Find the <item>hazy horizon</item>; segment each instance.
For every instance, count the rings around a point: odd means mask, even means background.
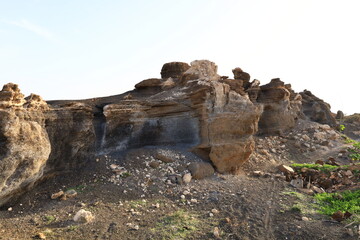
[[[251,79],[258,79],[264,85],[274,78],[279,78],[286,83],[290,83],[297,93],[306,89],[330,104],[333,112],[340,110],[347,114],[360,112],[355,100],[360,73],[357,69],[360,56],[360,37],[356,30],[360,19],[357,9],[359,3],[355,0],[343,2],[319,0],[289,1],[284,0],[266,1],[211,0],[181,1],[166,0],[104,1],[56,1],[34,0],[0,1],[0,81],[1,85],[11,82],[18,84],[24,94],[36,93],[48,100],[73,99],[82,99],[107,96],[119,94],[133,89],[135,84],[147,78],[160,77],[160,70],[164,63],[174,61],[190,62],[194,60],[207,59],[217,63],[220,75],[233,76],[231,70],[238,66],[251,75]]]

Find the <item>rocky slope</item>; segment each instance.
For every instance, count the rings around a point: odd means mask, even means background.
[[[258,134],[281,135],[295,127],[298,119],[307,119],[335,126],[336,122],[330,111],[330,106],[307,91],[300,94],[295,93],[289,84],[285,84],[279,79],[274,79],[268,84],[261,86],[258,80],[250,81],[250,75],[239,68],[233,69],[234,79],[217,75],[217,65],[209,61],[193,61],[191,65],[175,62],[165,64],[161,71],[161,78],[153,78],[142,81],[136,85],[134,90],[117,96],[76,101],[54,101],[46,103],[37,94],[24,98],[16,84],[6,84],[0,94],[0,108],[1,119],[0,140],[1,146],[0,157],[0,205],[4,204],[12,197],[19,195],[39,181],[57,174],[78,170],[97,155],[107,153],[120,153],[127,150],[145,147],[175,146],[184,148],[200,157],[204,161],[211,163],[219,173],[238,173],[254,152],[255,148],[254,136]]]

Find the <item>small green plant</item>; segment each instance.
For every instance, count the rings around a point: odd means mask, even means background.
[[[356,161],[360,161],[360,142],[354,141],[352,142],[351,142],[352,144],[353,142],[352,147],[348,148],[348,152],[350,152],[349,156],[352,160]]]
[[[78,185],[78,186],[65,189],[67,190],[65,191],[74,190],[79,193],[80,193],[84,192],[87,187],[86,185]]]
[[[329,172],[338,169],[338,166],[335,166],[326,164],[322,165],[318,164],[310,164],[306,163],[302,164],[297,163],[289,165],[297,170],[301,170],[303,168],[308,168],[318,170],[325,172]]]
[[[69,226],[68,226],[67,230],[70,231],[76,231],[74,230],[78,229],[79,226],[75,225],[71,225]]]
[[[347,211],[354,215],[353,217],[356,219],[360,219],[360,189],[355,191],[346,191],[339,193],[323,193],[315,195],[315,199],[316,199],[319,206],[320,213],[327,215],[331,215],[339,210],[343,212]]]
[[[46,215],[45,217],[44,215],[44,221],[47,223],[45,224],[49,224],[55,221],[56,219],[54,216],[50,215]]]
[[[356,161],[360,161],[360,153],[352,153],[354,154],[350,154],[349,156],[352,160]]]
[[[340,124],[339,127],[340,132],[343,132],[345,130],[345,126],[342,124]]]

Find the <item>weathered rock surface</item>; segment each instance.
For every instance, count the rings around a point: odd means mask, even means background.
[[[255,148],[253,136],[258,133],[263,134],[278,134],[293,128],[299,118],[304,118],[304,114],[314,121],[331,124],[336,123],[327,104],[314,96],[308,90],[299,95],[293,91],[290,84],[286,84],[278,79],[274,79],[268,84],[261,86],[258,80],[250,81],[250,75],[239,68],[233,69],[234,79],[218,76],[216,63],[205,60],[197,60],[189,64],[178,62],[165,63],[161,71],[161,78],[148,79],[136,84],[135,89],[121,95],[77,101],[56,101],[44,102],[40,96],[33,94],[25,99],[16,84],[6,84],[0,94],[0,205],[4,203],[11,197],[30,187],[40,180],[55,174],[73,170],[83,166],[96,154],[113,153],[120,153],[125,150],[144,147],[171,146],[175,145],[192,152],[204,159],[220,173],[237,173],[244,163],[248,161]],[[159,154],[158,159],[165,161]],[[192,176],[196,179],[196,174],[192,172]],[[175,162],[180,159],[170,159]]]
[[[302,99],[303,113],[312,121],[314,121],[323,124],[327,124],[333,127],[337,126],[336,125],[336,121],[335,118],[331,112],[330,110],[331,106],[327,103],[317,97],[307,90],[304,90],[304,91],[300,93],[302,97]]]
[[[184,72],[186,72],[190,67],[187,63],[179,62],[172,62],[164,64],[161,70],[161,76],[163,79],[170,78],[180,78]]]
[[[0,206],[12,197],[21,193],[32,186],[43,174],[43,170],[48,159],[51,149],[50,142],[45,127],[45,120],[44,113],[38,110],[36,106],[42,106],[43,109],[46,109],[46,103],[39,98],[35,100],[36,104],[33,104],[32,97],[26,102],[17,85],[12,83],[5,85],[0,94],[1,98],[0,119],[0,187]]]
[[[260,91],[258,93],[257,102],[263,104],[264,108],[264,111],[259,122],[259,132],[262,133],[272,134],[275,133],[281,133],[295,126],[296,121],[301,115],[301,101],[302,99],[300,95],[293,93],[290,85],[285,85],[280,79],[276,78],[277,79],[272,79],[270,83],[260,87]]]
[[[0,205],[4,204],[11,198],[18,195],[30,188],[37,182],[42,179],[61,172],[77,169],[85,164],[86,160],[92,157],[92,153],[94,153],[95,137],[93,123],[93,112],[92,108],[80,103],[68,104],[59,108],[51,108],[40,96],[33,94],[25,98],[16,84],[9,83],[5,85],[0,93],[1,102],[0,113],[0,170]]]
[[[160,145],[183,144],[193,148],[194,152],[199,153],[212,161],[219,172],[235,172],[249,157],[254,147],[252,136],[257,130],[257,124],[262,110],[261,106],[253,104],[246,95],[242,96],[231,88],[228,84],[220,82],[220,77],[217,73],[217,66],[209,61],[193,61],[189,69],[180,77],[181,81],[172,88],[165,91],[160,89],[156,93],[146,97],[139,97],[135,99],[122,101],[104,106],[103,111],[106,121],[106,127],[103,140],[104,151],[124,150],[124,149],[149,145]]]

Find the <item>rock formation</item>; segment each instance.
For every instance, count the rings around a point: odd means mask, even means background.
[[[16,84],[9,83],[5,85],[0,93],[1,102],[0,113],[0,142],[1,146],[0,151],[0,206],[10,198],[22,192],[33,185],[36,181],[42,177],[44,167],[51,151],[50,142],[45,127],[44,109],[46,111],[46,103],[39,98],[28,98],[26,102]],[[42,106],[42,110],[38,110],[38,106]]]
[[[331,112],[330,110],[331,106],[327,103],[317,97],[307,90],[304,90],[304,91],[300,93],[302,97],[302,101],[303,111],[306,116],[312,121],[314,121],[323,124],[327,124],[333,127],[334,127],[336,126],[336,122],[335,118]]]
[[[261,86],[258,80],[250,81],[250,75],[239,68],[233,69],[234,79],[218,76],[216,64],[205,59],[188,64],[179,62],[165,63],[161,70],[161,78],[150,78],[137,83],[134,90],[121,95],[76,101],[51,101],[47,103],[34,93],[25,99],[16,84],[6,84],[0,94],[0,205],[34,185],[35,183],[52,175],[81,168],[97,154],[118,153],[133,148],[164,146],[178,146],[196,154],[209,163],[220,173],[236,173],[252,154],[255,146],[253,135],[258,134],[280,134],[294,127],[298,118],[304,118],[304,114],[314,121],[333,125],[335,121],[330,111],[330,106],[307,91],[298,94],[293,91],[290,84],[286,84],[279,79],[272,79],[270,83]]]

